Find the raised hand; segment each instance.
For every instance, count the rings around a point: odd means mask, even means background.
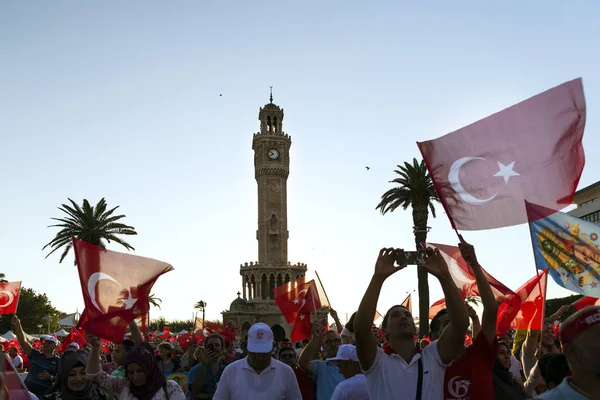
[[[313,322],[311,328],[311,332],[312,340],[322,340],[324,334],[324,330],[323,326],[321,322]]]
[[[471,266],[478,265],[476,254],[473,246],[465,241],[461,235],[459,235],[460,243],[458,244],[459,250],[460,248],[461,255],[466,262]]]
[[[402,249],[384,248],[380,250],[380,251],[375,267],[374,275],[380,278],[385,279],[393,274],[398,271],[406,267],[406,265],[399,266],[395,266],[396,254],[403,251]]]
[[[86,336],[88,344],[90,345],[92,349],[98,350],[101,346],[101,339],[98,337],[89,333],[86,333]]]
[[[470,304],[466,303],[465,303],[469,317],[472,319],[478,318],[478,316],[476,312]]]
[[[14,314],[11,319],[11,323],[14,328],[18,328],[16,327],[20,326],[20,321],[16,314]]]
[[[336,311],[332,308],[329,309],[329,314],[335,319],[333,320],[338,319],[338,315]]]
[[[437,277],[438,279],[450,276],[447,263],[446,263],[438,248],[434,249],[430,247],[425,250],[425,264],[418,266],[425,269],[429,273]]]

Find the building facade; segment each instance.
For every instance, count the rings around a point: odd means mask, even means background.
[[[289,174],[291,137],[283,131],[284,110],[274,104],[272,94],[269,103],[259,110],[260,132],[253,134],[252,147],[254,154],[254,170],[258,191],[258,228],[256,232],[256,239],[258,243],[258,261],[246,262],[240,265],[240,273],[242,280],[242,291],[237,293],[238,297],[231,303],[230,308],[222,313],[224,324],[233,323],[238,327],[238,335],[241,339],[246,335],[251,325],[257,322],[267,323],[273,331],[275,341],[281,341],[285,338],[290,338],[292,326],[288,325],[274,301],[273,288],[305,275],[308,267],[303,263],[292,264],[288,259],[288,242],[289,234],[287,220],[287,181]]]
[[[573,201],[577,206],[577,208],[569,212],[569,214],[593,223],[600,225],[600,181],[597,182],[582,189],[576,192]]]

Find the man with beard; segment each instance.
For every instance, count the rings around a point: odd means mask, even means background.
[[[248,356],[229,364],[224,370],[213,398],[215,400],[243,400],[247,399],[278,400],[282,399],[293,400],[301,400],[302,398],[293,370],[287,365],[277,360],[272,357],[273,345],[273,334],[269,326],[264,323],[256,323],[249,329],[247,346]]]
[[[560,329],[560,337],[563,347],[572,375],[571,377],[566,377],[558,387],[543,394],[538,398],[551,400],[558,399],[580,400],[597,399],[600,392],[600,339],[600,306],[593,306],[580,310],[565,320]]]
[[[187,398],[196,399],[211,399],[215,393],[218,382],[226,366],[224,359],[224,340],[222,336],[218,334],[211,334],[205,340],[203,348],[198,348],[194,355],[199,363],[190,370],[188,376],[188,392],[192,395]]]
[[[416,328],[411,312],[405,307],[397,305],[388,310],[382,324],[382,330],[388,341],[385,350],[377,347],[377,342],[371,331],[371,327],[381,289],[385,280],[393,274],[407,266],[404,265],[395,266],[395,261],[403,250],[399,249],[384,248],[379,253],[373,276],[360,304],[355,320],[354,326],[358,359],[366,377],[370,399],[413,399],[442,400],[444,392],[444,376],[446,368],[455,358],[459,349],[463,347],[465,335],[469,322],[466,308],[460,292],[453,281],[445,261],[438,249],[427,248],[425,254],[425,264],[418,267],[426,270],[438,279],[442,287],[446,301],[449,321],[439,340],[433,342],[420,353],[416,338]]]

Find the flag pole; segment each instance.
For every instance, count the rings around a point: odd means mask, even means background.
[[[320,285],[323,290],[323,292],[325,295],[328,304],[331,309],[331,304],[324,287],[320,278],[317,271],[315,269],[315,273]]]

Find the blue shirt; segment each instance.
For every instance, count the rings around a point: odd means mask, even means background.
[[[343,375],[339,372],[339,368],[335,365],[326,361],[320,360],[311,361],[315,369],[314,373],[312,375],[313,380],[315,381],[317,386],[316,390],[317,394],[317,399],[322,400],[330,400],[337,385],[344,380]]]
[[[219,369],[215,372],[213,372],[210,366],[206,366],[204,382],[201,391],[202,394],[207,394],[214,395],[217,389],[217,385],[224,370],[227,364],[223,361],[219,364]],[[198,378],[202,364],[197,364],[196,366],[192,367],[188,373],[188,399],[192,400],[196,398],[191,392],[191,388],[194,381]]]
[[[46,394],[53,385],[51,380],[42,381],[38,377],[39,374],[45,371],[51,375],[56,377],[59,359],[60,358],[53,356],[48,358],[37,350],[33,349],[29,355],[30,365],[29,371],[24,382],[28,390],[37,396],[40,397]]]
[[[553,389],[538,396],[537,398],[541,399],[560,400],[587,400],[587,397],[576,391],[569,383],[571,377],[566,377],[559,386]]]

